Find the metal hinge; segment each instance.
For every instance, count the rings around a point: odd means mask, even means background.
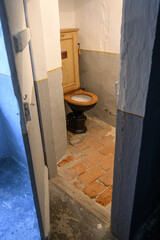
[[[23,102],[24,109],[24,113],[26,121],[26,122],[31,121],[31,117],[30,113],[29,104],[28,102]]]

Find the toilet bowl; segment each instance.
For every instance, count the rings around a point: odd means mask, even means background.
[[[64,100],[66,101],[73,112],[67,114],[67,129],[72,132],[75,133],[82,133],[86,132],[87,128],[85,125],[86,115],[85,117],[84,112],[89,110],[93,108],[96,104],[98,100],[98,98],[95,94],[81,90],[77,90],[73,91],[64,95]]]
[[[87,129],[85,125],[86,115],[85,117],[84,112],[89,110],[95,106],[98,100],[98,98],[95,94],[88,92],[84,91],[80,89],[79,68],[79,59],[78,52],[79,54],[78,45],[78,33],[79,29],[77,28],[72,28],[68,29],[61,29],[60,35],[61,47],[61,51],[66,52],[66,58],[62,57],[62,70],[63,84],[64,100],[66,101],[73,112],[67,114],[67,129],[72,132],[75,133],[82,133],[86,132]]]

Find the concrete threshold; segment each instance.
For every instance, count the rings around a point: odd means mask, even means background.
[[[109,204],[105,207],[102,206],[95,202],[82,192],[77,189],[72,185],[65,180],[62,176],[57,175],[57,176],[50,181],[50,183],[54,182],[53,183],[65,192],[72,198],[75,200],[81,205],[88,210],[94,215],[98,218],[104,223],[108,225],[110,225],[111,211],[111,204]]]
[[[86,196],[76,189],[74,189],[72,185],[68,184],[64,178],[59,176],[57,176],[49,181],[50,195],[50,240],[117,240],[111,233],[110,228],[110,206],[104,212],[104,207],[99,206]]]

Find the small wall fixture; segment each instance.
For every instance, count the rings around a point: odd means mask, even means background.
[[[61,51],[61,59],[64,59],[68,57],[67,55],[67,51]]]
[[[18,52],[22,52],[27,45],[31,38],[30,30],[31,29],[27,28],[25,29],[22,31],[21,31],[13,36],[15,48],[15,50],[18,54]]]

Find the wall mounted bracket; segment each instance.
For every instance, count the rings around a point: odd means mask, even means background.
[[[30,30],[31,29],[27,28],[25,29],[22,31],[21,31],[13,36],[13,37],[15,48],[16,53],[21,52],[22,52],[27,45],[31,38],[31,35]]]

